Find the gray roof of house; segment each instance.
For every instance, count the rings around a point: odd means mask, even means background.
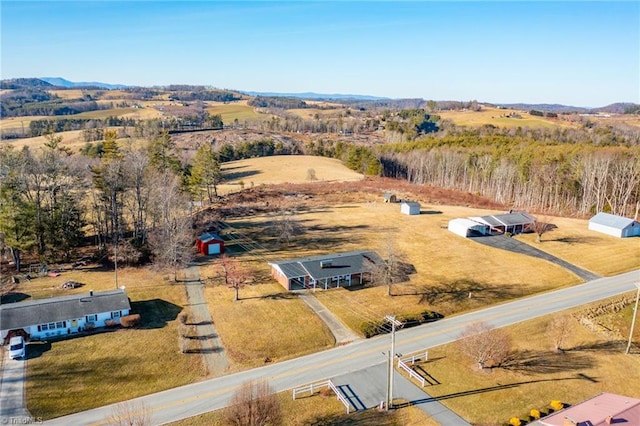
[[[536,219],[526,213],[519,212],[517,213],[512,213],[492,215],[484,216],[480,217],[483,221],[490,225],[494,227],[499,226],[512,226],[533,223]]]
[[[222,241],[224,240],[219,236],[217,234],[209,233],[205,233],[203,234],[198,236],[198,239],[202,242],[207,242],[215,240]]]
[[[130,303],[126,293],[123,289],[102,292],[86,293],[42,299],[0,305],[0,326],[2,330],[7,330],[52,322],[63,321],[99,313],[130,309]]]
[[[607,213],[602,212],[597,214],[590,219],[590,222],[610,227],[617,229],[623,229],[625,228],[634,222],[634,220],[620,216],[614,215]]]
[[[402,204],[404,205],[415,206],[420,207],[420,204],[417,202],[407,201],[403,201]]]
[[[383,262],[378,254],[372,251],[352,251],[354,252],[339,253],[296,259],[286,260],[278,262],[272,262],[271,265],[277,265],[288,279],[309,276],[317,280],[334,277],[340,275],[349,275],[369,271],[373,268],[376,263]],[[321,263],[327,261],[331,261],[331,266],[322,268]]]

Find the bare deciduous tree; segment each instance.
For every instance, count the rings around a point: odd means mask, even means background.
[[[503,330],[494,328],[484,322],[477,322],[465,328],[457,343],[460,350],[475,361],[480,369],[499,367],[505,363],[509,358],[511,347],[511,340],[508,334]]]
[[[258,382],[252,382],[250,381],[243,384],[235,393],[231,399],[231,405],[225,409],[225,423],[229,425],[238,426],[277,426],[281,424],[283,419],[281,405],[276,394],[272,390],[268,383],[264,381]]]
[[[572,331],[572,325],[569,317],[564,315],[560,316],[557,316],[549,323],[547,332],[553,343],[555,351],[559,353],[564,352],[563,347]]]
[[[221,267],[222,267],[225,284],[229,287],[234,289],[234,301],[239,301],[239,289],[245,286],[250,276],[249,272],[242,267],[237,259],[229,257],[224,253],[220,258]]]
[[[148,426],[152,425],[152,412],[143,401],[135,402],[128,401],[116,405],[112,410],[112,414],[108,420],[110,424],[118,426]]]
[[[542,220],[536,220],[533,225],[532,229],[537,235],[536,242],[540,243],[543,235],[548,232],[552,230],[557,228],[556,225],[549,223],[546,218]]]
[[[289,245],[292,237],[300,233],[301,231],[301,225],[294,219],[295,214],[294,210],[286,207],[282,207],[277,211],[272,223],[272,229],[277,239],[278,244],[284,242]]]
[[[311,168],[310,168],[308,169],[307,170],[307,177],[306,175],[307,180],[312,181],[318,180],[317,179],[316,173],[315,169]]]
[[[408,280],[408,273],[407,268],[411,266],[407,264],[405,254],[397,248],[391,236],[388,236],[382,253],[383,258],[371,265],[371,274],[372,284],[376,286],[387,286],[387,295],[392,296],[392,284],[403,282]]]

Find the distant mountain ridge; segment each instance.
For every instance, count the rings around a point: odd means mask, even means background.
[[[497,103],[493,104],[501,107],[527,111],[534,110],[559,113],[595,113],[599,112],[621,114],[632,108],[636,110],[640,109],[640,105],[634,103],[620,102],[601,107],[593,108],[570,106],[559,104],[535,104],[519,103],[507,104]]]
[[[389,100],[390,98],[367,95],[343,94],[324,94],[312,92],[294,93],[264,92],[246,91],[239,91],[237,92],[251,96],[284,97],[315,100],[369,100],[373,101],[380,100]]]
[[[599,112],[619,114],[640,111],[640,104],[625,102],[620,102],[601,107],[594,108],[571,106],[560,104],[501,103],[485,102],[479,102],[485,104],[526,111],[535,110],[559,113],[595,113]],[[60,77],[42,77],[40,78],[21,78],[5,79],[0,81],[0,89],[19,89],[31,87],[36,88],[53,88],[57,87],[68,88],[77,88],[90,87],[110,90],[127,88],[132,86],[99,82],[73,82]],[[292,93],[247,91],[235,90],[235,92],[251,96],[283,97],[313,100],[358,101],[393,101],[393,98],[368,95],[346,94],[325,94],[313,92]]]
[[[112,90],[117,89],[122,89],[127,87],[126,85],[118,84],[112,84],[100,82],[73,82],[60,77],[40,77],[39,79],[48,83],[54,86],[70,88],[89,87],[96,87],[104,89]]]

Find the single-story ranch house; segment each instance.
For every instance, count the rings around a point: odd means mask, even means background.
[[[372,251],[355,251],[297,259],[293,259],[270,263],[272,277],[278,281],[287,291],[321,287],[325,289],[334,287],[349,286],[353,284],[362,284],[366,274],[370,274],[377,264],[383,262],[378,254]]]
[[[448,225],[448,230],[458,235],[465,237],[509,233],[517,234],[532,231],[536,218],[525,212],[511,212],[511,213],[464,218],[452,219]]]
[[[588,229],[616,237],[621,238],[636,236],[640,236],[640,223],[636,220],[623,217],[607,213],[601,212],[592,217],[589,221]]]
[[[108,321],[113,320],[119,323],[119,318],[130,314],[130,301],[124,289],[120,289],[100,292],[92,292],[35,300],[0,305],[0,337],[4,340],[11,334],[22,334],[33,340],[47,339],[80,332],[87,329],[106,326]]]

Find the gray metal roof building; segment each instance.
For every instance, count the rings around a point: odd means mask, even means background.
[[[320,284],[326,288],[330,286],[339,286],[343,281],[350,285],[354,279],[362,280],[362,275],[372,271],[378,263],[383,262],[378,254],[372,251],[355,251],[295,259],[285,260],[277,262],[271,262],[272,274],[283,286],[289,290],[298,288],[313,287]]]

